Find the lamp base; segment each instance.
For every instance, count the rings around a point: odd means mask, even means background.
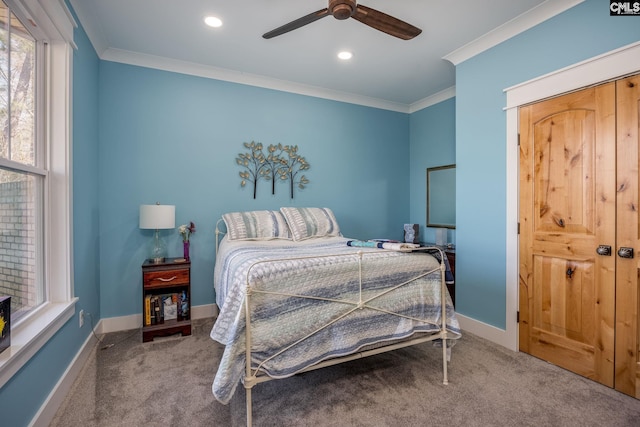
[[[155,232],[150,258],[154,264],[163,263],[167,254],[166,247],[163,240],[160,238],[158,229],[156,229]]]

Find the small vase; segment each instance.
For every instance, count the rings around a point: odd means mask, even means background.
[[[189,253],[190,243],[189,241],[185,241],[184,243],[183,241],[183,256],[185,260],[190,261],[190,257]]]

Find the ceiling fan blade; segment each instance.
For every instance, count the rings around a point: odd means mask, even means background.
[[[368,7],[360,5],[357,5],[356,11],[352,17],[362,23],[380,31],[404,40],[409,40],[420,34],[422,30],[412,25],[384,13]]]
[[[330,14],[327,8],[324,8],[295,20],[266,33],[263,36],[263,38],[268,39],[278,36],[301,27],[316,21],[320,19],[330,15]]]

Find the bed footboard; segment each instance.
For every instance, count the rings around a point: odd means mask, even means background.
[[[242,381],[246,391],[246,408],[247,426],[252,426],[252,388],[257,384],[274,379],[263,371],[265,364],[300,345],[346,318],[363,310],[369,310],[386,315],[392,315],[408,321],[429,323],[430,326],[436,326],[435,331],[414,334],[407,338],[364,348],[353,353],[324,359],[295,373],[300,373],[318,369],[430,341],[442,340],[442,366],[443,384],[448,384],[448,357],[450,349],[447,325],[447,305],[450,301],[445,279],[445,254],[440,248],[434,247],[415,248],[415,252],[434,251],[439,253],[441,262],[435,267],[408,279],[372,293],[363,291],[365,285],[363,277],[365,273],[363,260],[370,252],[356,251],[359,290],[356,298],[324,297],[316,295],[292,293],[263,289],[250,283],[251,274],[247,274],[245,301],[245,373]],[[253,348],[255,341],[253,319],[253,299],[266,296],[290,299],[307,299],[326,304],[338,304],[345,309],[342,313],[310,331],[306,331],[299,338],[277,350],[257,363],[251,363],[254,359]],[[418,317],[388,310],[375,304],[377,300],[386,296],[393,292],[398,292],[426,277],[437,272],[440,276],[439,285],[440,318],[437,324]],[[310,257],[297,257],[284,260],[270,260],[258,261],[249,268],[250,272],[269,263],[277,262],[303,260]],[[316,259],[324,257],[334,259],[341,256],[354,256],[353,252],[351,255],[333,254],[312,257]],[[414,256],[409,253],[402,256]]]

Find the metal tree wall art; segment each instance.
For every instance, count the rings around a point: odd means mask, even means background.
[[[253,198],[256,198],[258,182],[260,178],[271,181],[272,194],[275,194],[276,184],[277,177],[284,181],[290,180],[290,197],[294,198],[294,187],[297,183],[298,189],[304,189],[309,182],[305,175],[298,176],[300,172],[306,170],[310,167],[305,158],[297,154],[298,149],[297,145],[293,146],[279,144],[275,145],[268,145],[266,157],[263,151],[263,144],[258,142],[253,141],[250,143],[242,143],[249,151],[245,153],[240,153],[236,159],[237,164],[246,169],[239,173],[242,187],[246,186],[248,182],[253,183]]]
[[[239,173],[242,180],[240,185],[243,187],[249,182],[253,183],[253,198],[256,199],[257,185],[260,176],[264,176],[264,169],[267,164],[265,157],[262,151],[263,145],[253,141],[250,143],[243,143],[244,147],[250,150],[248,153],[240,153],[236,159],[237,164],[247,169]]]
[[[280,176],[282,180],[290,179],[290,197],[294,198],[294,186],[296,183],[299,189],[304,189],[306,184],[310,181],[302,174],[296,182],[296,177],[301,171],[308,170],[310,166],[307,162],[305,158],[297,154],[298,148],[297,146],[286,146],[283,148],[284,152],[288,155],[288,159],[281,158],[281,162],[284,166],[279,169]]]
[[[284,148],[281,143],[276,146],[272,144],[268,148],[269,153],[267,157],[268,169],[269,170],[265,169],[265,179],[271,180],[272,186],[272,195],[275,195],[275,186],[277,178],[281,175],[279,170],[284,167],[282,164],[282,160],[281,156],[284,150]]]

